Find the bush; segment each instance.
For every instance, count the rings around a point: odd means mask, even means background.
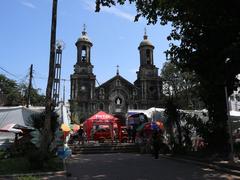
[[[22,177],[18,177],[17,180],[40,180],[40,178],[32,176],[20,176]]]

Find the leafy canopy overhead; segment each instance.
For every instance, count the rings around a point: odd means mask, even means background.
[[[224,86],[227,87],[228,95],[232,93],[236,81],[237,83],[236,75],[240,73],[240,13],[239,9],[240,5],[240,0],[151,0],[129,0],[127,1],[136,5],[137,13],[135,20],[138,20],[141,16],[146,18],[149,24],[155,24],[159,21],[161,25],[165,25],[170,22],[172,26],[172,30],[167,39],[170,41],[178,41],[179,44],[170,43],[170,48],[166,51],[168,59],[184,71],[194,71],[198,78],[201,88],[201,96],[208,109],[210,126],[209,130],[210,136],[208,140],[208,145],[213,151],[224,152],[228,151],[227,115],[226,100]],[[111,6],[117,4],[124,4],[127,0],[96,0],[96,11],[100,10],[101,6]]]
[[[159,21],[163,25],[171,22],[173,28],[171,33],[168,37],[168,40],[180,40],[180,46],[170,44],[170,49],[166,52],[170,60],[178,62],[182,67],[193,69],[205,79],[216,81],[217,78],[221,83],[228,79],[229,88],[234,84],[235,77],[240,71],[239,53],[240,45],[240,10],[236,7],[240,7],[240,0],[211,0],[213,1],[205,0],[198,1],[196,0],[145,0],[129,0],[127,1],[135,4],[137,10],[136,21],[141,16],[145,17],[148,21],[149,24],[155,24]],[[101,6],[110,6],[118,4],[124,4],[127,0],[96,0],[96,11],[100,11]],[[216,69],[216,74],[212,73],[212,68]],[[211,71],[206,71],[206,68],[211,69]],[[226,59],[230,59],[227,64],[226,63]],[[226,71],[228,72],[226,76]]]

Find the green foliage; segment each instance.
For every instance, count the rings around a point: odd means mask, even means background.
[[[165,125],[166,129],[170,136],[170,144],[173,148],[177,146],[177,145],[182,146],[182,131],[180,125],[179,110],[178,112],[176,104],[173,103],[172,99],[169,99],[167,103],[166,108],[164,112],[165,116],[166,116],[166,120]],[[177,135],[176,134],[175,135],[173,130],[175,126],[176,128],[177,126]],[[177,140],[174,138],[177,136]]]
[[[240,53],[239,55],[240,47],[240,15],[239,10],[235,7],[240,7],[240,0],[214,0],[210,1],[206,0],[199,1],[185,0],[187,1],[173,0],[152,0],[148,1],[136,0],[129,0],[130,3],[134,2],[137,10],[136,21],[141,16],[145,17],[149,23],[155,24],[159,21],[163,25],[171,23],[172,27],[172,31],[167,38],[170,41],[178,42],[179,44],[170,43],[170,48],[167,52],[168,59],[175,63],[185,71],[194,71],[198,77],[200,84],[200,94],[209,112],[209,122],[211,137],[217,141],[209,141],[209,145],[217,152],[226,150],[225,147],[228,147],[227,116],[224,89],[226,85],[228,89],[228,96],[232,93],[236,80],[236,75],[240,73]],[[101,6],[108,6],[115,5],[115,1],[111,0],[96,0],[96,11],[99,11]],[[123,4],[128,0],[118,0],[118,4]]]
[[[202,137],[204,140],[206,153],[212,154],[217,152],[221,154],[222,155],[226,156],[228,151],[229,146],[225,146],[224,148],[220,145],[221,146],[217,146],[217,145],[222,143],[222,139],[220,139],[216,137],[217,135],[222,137],[224,136],[219,133],[225,133],[223,132],[222,132],[222,128],[219,128],[219,131],[215,131],[217,125],[218,128],[218,124],[214,123],[214,125],[212,121],[209,121],[208,115],[204,112],[198,113],[199,114],[193,113],[183,113],[185,112],[181,113],[181,121],[185,122],[184,123],[183,130],[184,135],[186,132],[187,134],[183,136],[189,135],[188,136],[190,139],[193,135],[196,136]],[[192,132],[196,132],[196,134],[194,133]],[[187,133],[190,132],[189,134]],[[217,141],[218,143],[215,142]]]
[[[38,146],[39,148],[43,133],[44,123],[46,119],[46,113],[44,112],[40,113],[38,113],[32,114],[29,120],[29,123],[37,130],[32,132],[31,131],[32,138],[31,142],[36,145],[37,148]],[[58,117],[57,113],[53,112],[51,114],[51,133],[54,134],[59,125],[57,121]]]
[[[12,106],[21,105],[25,105],[27,101],[27,86],[24,84],[18,84],[13,80],[12,80],[1,74],[0,75],[0,95],[2,95],[2,104],[6,106]],[[44,105],[45,103],[45,96],[43,95],[39,95],[37,89],[31,88],[31,96],[30,94],[31,100],[31,105],[38,106]],[[0,100],[1,102],[1,98]]]
[[[22,173],[27,173],[29,171],[30,167],[30,165],[28,161],[23,157],[16,157],[18,158],[1,159],[0,162],[1,166],[0,164],[0,174],[5,174]]]
[[[44,95],[40,95],[38,92],[38,89],[33,89],[35,88],[31,87],[30,92],[30,104],[34,106],[44,106],[45,104],[45,97]],[[22,96],[23,100],[23,103],[26,104],[27,102],[28,92],[28,88],[26,84],[19,84],[19,88],[20,87],[22,92],[23,92]]]
[[[29,161],[25,156],[18,157],[5,159],[0,159],[0,173],[1,175],[5,174],[9,174],[28,173],[42,172],[55,171],[62,171],[63,169],[63,164],[62,160],[57,157],[55,157],[51,155],[52,156],[48,156],[49,159],[47,159],[42,167],[43,168],[36,169],[34,164],[34,160],[31,164]],[[37,163],[37,157],[35,160],[35,163]],[[34,167],[32,166],[33,164],[34,166]]]
[[[167,95],[168,96],[173,96],[175,103],[178,104],[179,108],[182,109],[202,109],[203,107],[203,103],[200,99],[199,90],[198,91],[199,86],[199,82],[195,73],[193,72],[183,72],[178,66],[173,63],[169,62],[166,62],[163,67],[161,71],[161,77],[163,80],[163,93]]]
[[[0,94],[2,94],[5,99],[4,105],[11,106],[17,105],[21,104],[21,92],[16,82],[8,78],[1,74],[0,75]]]
[[[40,180],[40,178],[32,176],[20,176],[22,177],[18,177],[17,180]]]

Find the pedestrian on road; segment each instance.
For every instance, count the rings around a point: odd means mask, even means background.
[[[132,137],[131,140],[132,138],[132,143],[135,143],[136,135],[136,129],[133,125],[132,130]]]
[[[158,159],[159,155],[160,146],[161,142],[160,136],[158,132],[159,131],[154,131],[152,135],[152,142],[153,152],[155,159]]]
[[[84,131],[82,126],[80,126],[80,127],[77,133],[78,133],[78,136],[79,144],[84,144]]]

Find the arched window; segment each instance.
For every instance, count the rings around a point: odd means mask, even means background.
[[[86,46],[82,46],[82,51],[81,55],[82,55],[81,59],[84,63],[86,60]]]
[[[102,99],[106,98],[105,97],[105,93],[103,88],[100,88],[99,94],[99,98]]]
[[[104,93],[104,89],[102,88],[100,88],[100,94],[103,95]]]
[[[147,49],[146,52],[147,64],[151,64],[151,58],[150,53],[150,49]]]
[[[116,86],[121,86],[120,80],[116,80]]]
[[[115,104],[117,105],[121,105],[122,103],[122,99],[119,97],[118,96],[115,100]]]
[[[137,92],[135,88],[133,91],[133,96],[136,96],[137,94]]]

